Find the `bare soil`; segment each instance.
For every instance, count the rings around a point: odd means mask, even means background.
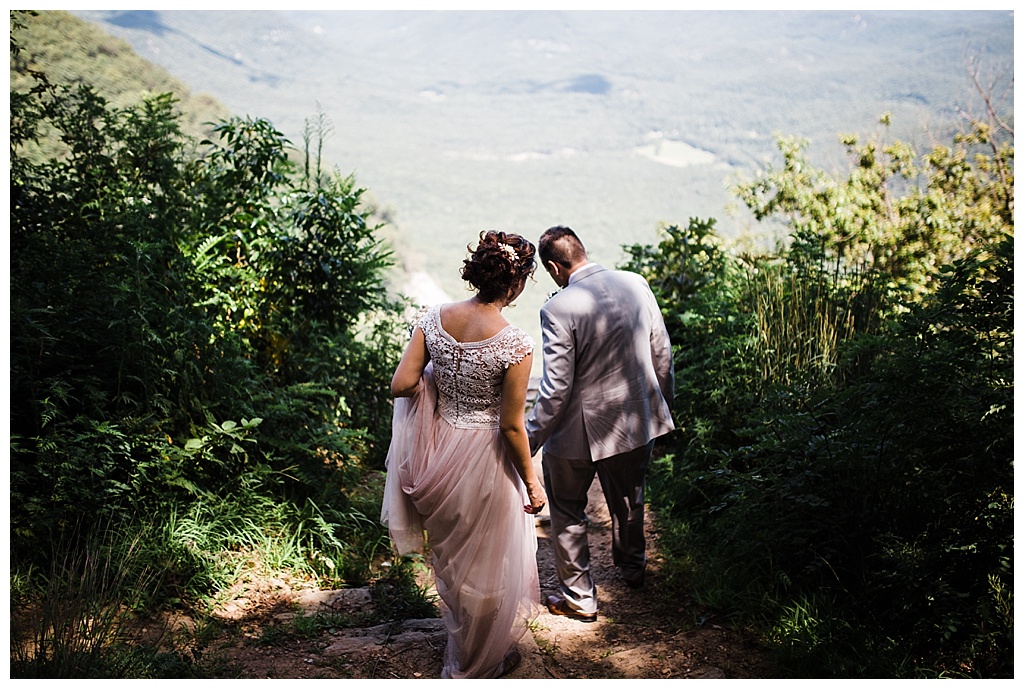
[[[656,522],[648,511],[646,524],[649,562],[646,584],[633,590],[620,581],[612,563],[610,521],[598,481],[591,486],[588,513],[593,573],[598,587],[599,621],[589,624],[550,614],[545,608],[519,646],[524,661],[507,679],[683,678],[757,679],[772,676],[763,654],[749,633],[705,616],[685,590],[669,590],[662,575]],[[279,580],[246,583],[217,611],[225,632],[208,646],[202,663],[221,677],[294,679],[305,678],[402,679],[439,678],[447,635],[440,619],[411,620],[362,628],[327,629],[301,639],[283,634],[280,643],[266,643],[267,628],[292,624],[296,615],[311,615],[317,612],[356,613],[372,605],[368,589],[320,592]],[[548,522],[544,513],[537,518],[538,558],[542,596],[558,592]]]

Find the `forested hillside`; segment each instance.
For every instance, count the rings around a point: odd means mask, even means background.
[[[210,94],[192,94],[185,84],[150,62],[139,57],[129,44],[66,12],[43,12],[24,25],[20,32],[22,49],[12,64],[10,80],[11,89],[22,92],[35,86],[32,71],[44,71],[53,82],[64,84],[89,84],[114,107],[136,105],[146,94],[174,93],[177,102],[174,107],[183,133],[194,138],[205,138],[213,133],[210,124],[229,115],[229,111]],[[48,154],[57,150],[57,142],[51,140],[43,152]]]
[[[10,308],[10,507],[11,675],[18,678],[201,678],[226,676],[206,655],[218,623],[209,613],[217,601],[256,578],[327,588],[369,586],[374,604],[360,624],[434,615],[434,603],[403,561],[381,567],[390,547],[378,515],[392,409],[388,383],[408,334],[403,309],[383,288],[394,257],[358,179],[337,173],[321,154],[329,123],[312,115],[302,141],[292,142],[264,118],[223,116],[192,134],[187,92],[148,71],[125,47],[54,14],[11,11]],[[738,181],[732,192],[756,219],[784,226],[786,242],[740,252],[719,236],[714,216],[664,226],[656,244],[629,244],[625,267],[645,275],[658,295],[672,335],[678,385],[674,411],[679,430],[659,441],[648,492],[664,560],[651,600],[671,597],[680,607],[675,635],[714,619],[750,630],[773,662],[771,676],[810,678],[1013,678],[1013,319],[1014,177],[1013,113],[990,95],[1004,85],[978,59],[968,73],[978,86],[960,132],[922,147],[888,136],[888,117],[874,134],[844,137],[848,164],[838,172],[815,165],[799,137],[778,139],[779,162]],[[292,621],[275,634],[300,639],[351,618]],[[184,637],[160,633],[176,615],[198,621]],[[132,86],[92,83],[90,75],[138,73]],[[68,63],[54,51],[64,30],[79,47]]]

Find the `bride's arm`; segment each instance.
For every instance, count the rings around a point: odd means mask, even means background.
[[[501,432],[510,451],[515,469],[525,484],[531,505],[525,506],[526,511],[532,514],[540,513],[546,503],[544,490],[538,479],[531,457],[529,443],[525,427],[524,412],[529,378],[532,367],[532,351],[519,362],[511,365],[507,369],[503,381],[499,424]]]
[[[394,397],[410,397],[416,392],[422,373],[429,360],[429,354],[426,348],[424,334],[420,328],[416,327],[413,332],[411,340],[405,351],[395,372],[391,384],[391,392]]]

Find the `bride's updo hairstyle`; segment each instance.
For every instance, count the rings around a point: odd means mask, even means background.
[[[513,291],[524,278],[532,275],[535,268],[535,247],[531,242],[516,234],[493,231],[485,231],[480,233],[480,241],[476,248],[466,247],[472,254],[465,260],[461,273],[462,278],[477,290],[480,300],[490,303],[503,299]]]

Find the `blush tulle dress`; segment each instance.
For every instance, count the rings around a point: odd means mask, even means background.
[[[413,397],[395,399],[392,440],[387,459],[387,474],[382,515],[398,554],[423,552],[426,531],[443,618],[448,634],[442,678],[493,678],[502,672],[502,662],[538,615],[540,592],[536,558],[537,542],[533,517],[522,509],[530,500],[509,455],[498,427],[502,378],[507,367],[522,360],[535,346],[528,334],[510,325],[485,341],[460,343],[443,330],[439,307],[434,306],[419,321],[431,357]]]

